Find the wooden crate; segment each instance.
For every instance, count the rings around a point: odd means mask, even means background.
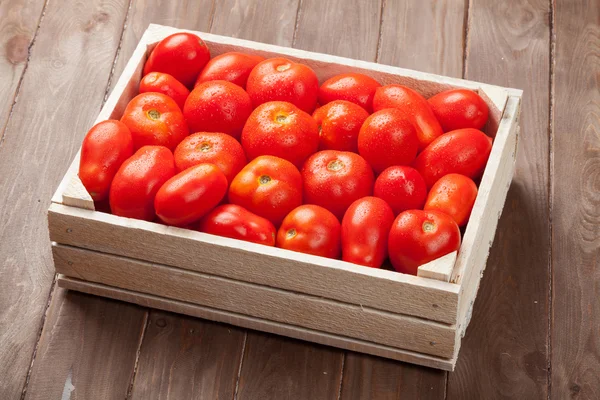
[[[420,267],[418,277],[348,263],[113,215],[95,211],[93,202],[77,176],[79,156],[75,158],[53,198],[48,213],[49,229],[59,286],[93,294],[333,346],[446,370],[454,369],[462,337],[465,332],[497,224],[513,174],[518,140],[518,121],[522,91],[371,63],[197,32],[206,43],[214,56],[229,51],[239,51],[266,57],[281,56],[307,64],[315,70],[321,82],[334,75],[351,71],[365,73],[383,84],[398,83],[414,88],[427,97],[446,89],[467,88],[478,92],[490,107],[490,119],[485,129],[495,140],[460,250]],[[136,95],[146,57],[160,39],[181,30],[151,24],[138,45],[96,122],[112,118],[119,119],[128,101]]]

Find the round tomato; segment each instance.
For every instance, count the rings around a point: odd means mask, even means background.
[[[318,124],[319,134],[319,148],[322,150],[336,150],[358,152],[358,135],[362,125],[369,115],[363,108],[353,103],[343,100],[336,100],[316,109],[312,116]]]
[[[221,170],[215,164],[200,164],[179,173],[171,178],[162,185],[156,195],[154,204],[157,216],[166,224],[183,227],[199,219],[219,204],[227,192],[227,179]]]
[[[263,61],[255,66],[248,78],[246,88],[255,108],[261,104],[271,101],[284,101],[292,103],[302,110],[308,113],[313,112],[317,101],[318,89],[318,80],[314,71],[309,67],[303,64],[293,62],[284,58],[272,58]]]
[[[387,255],[387,245],[389,232],[394,220],[394,215],[391,208],[384,200],[374,197],[365,197],[352,203],[344,215],[341,226],[342,257],[344,261],[375,268],[380,268]]]
[[[438,211],[407,210],[403,212],[396,217],[389,234],[388,243],[389,258],[395,270],[402,273],[417,275],[418,267],[459,249],[461,240],[459,227],[450,216]]]
[[[199,231],[211,234],[271,246],[275,246],[276,231],[275,227],[270,221],[251,212],[240,206],[232,204],[226,204],[217,207],[201,219],[199,226]]]
[[[176,33],[161,40],[152,51],[145,64],[143,74],[146,75],[151,72],[163,72],[171,75],[180,82],[189,88],[194,84],[196,78],[201,71],[210,59],[210,53],[205,43],[196,35],[189,33]]]
[[[184,119],[181,111],[173,99],[161,93],[148,92],[140,94],[133,98],[128,104],[122,116],[121,121],[128,127],[131,133],[135,150],[147,145],[157,145],[164,146],[173,151],[178,144],[189,134],[188,128]]]
[[[393,166],[385,170],[377,177],[374,187],[374,196],[385,200],[391,207],[395,215],[410,209],[422,209],[427,196],[427,187],[425,181],[418,171],[413,168],[406,166]]]
[[[124,124],[117,120],[106,120],[97,124],[90,129],[84,138],[81,149],[79,171],[79,178],[94,201],[104,201],[108,196],[112,181],[122,163],[133,154],[133,144],[130,131]]]
[[[242,88],[230,82],[221,80],[202,83],[193,89],[185,103],[183,113],[191,131],[196,132],[204,131],[209,132],[223,132],[239,139],[241,133],[245,123],[252,111],[252,104],[248,95]]]
[[[414,167],[419,171],[424,178],[429,188],[441,177],[450,173],[458,173],[466,176],[472,179],[478,178],[483,172],[492,148],[492,139],[479,130],[468,128],[449,132],[440,137],[430,144],[417,158],[414,163]]]
[[[319,141],[319,136],[317,124],[311,116],[289,102],[274,101],[260,105],[252,112],[245,125],[242,133],[241,142],[249,160],[262,155],[273,155],[288,160],[300,168],[306,159],[318,149]]]
[[[457,224],[461,227],[465,226],[467,223],[477,196],[478,190],[473,180],[463,175],[457,174],[448,174],[439,179],[432,187],[428,195],[424,208],[426,210],[431,210],[440,211],[452,217]]]
[[[341,228],[340,223],[336,217],[329,211],[316,205],[303,205],[294,209],[285,217],[277,234],[277,247],[298,252],[331,258],[338,258],[340,253],[340,234]]]
[[[228,52],[217,56],[210,60],[199,75],[195,85],[197,86],[202,83],[214,80],[224,80],[235,84],[245,89],[249,74],[254,67],[264,59],[262,56],[250,55],[237,52]]]
[[[143,77],[140,83],[139,90],[140,93],[153,92],[161,93],[168,96],[174,100],[182,111],[185,102],[190,92],[184,85],[173,77],[171,75],[159,72],[152,72]]]
[[[359,154],[367,160],[376,173],[379,173],[390,166],[399,165],[408,165],[414,161],[419,147],[419,143],[415,129],[413,125],[403,112],[397,109],[390,108],[378,111],[368,117],[360,129],[358,140],[358,148]]]
[[[446,132],[458,129],[468,128],[481,129],[487,121],[489,112],[488,106],[485,102],[478,94],[473,91],[464,89],[455,89],[441,92],[427,100],[431,108],[445,133]]]
[[[375,93],[373,101],[373,109],[377,111],[388,108],[396,108],[402,111],[407,118],[414,124],[419,142],[419,150],[423,149],[436,138],[444,133],[432,110],[426,99],[417,92],[407,87],[396,84],[379,87]]]
[[[195,165],[206,163],[210,163],[216,165],[225,175],[230,184],[234,178],[246,164],[246,158],[241,145],[231,136],[223,133],[213,132],[199,132],[186,137],[177,147],[174,152],[175,162],[178,171],[182,171]]]
[[[348,207],[356,200],[366,196],[372,195],[374,178],[372,169],[362,157],[354,153],[331,150],[324,150],[313,155],[307,160],[302,169],[304,202],[321,206],[332,212],[337,218],[341,220]]]
[[[155,218],[154,202],[156,194],[161,186],[176,173],[173,156],[170,150],[163,146],[144,146],[122,164],[112,182],[109,195],[110,208],[113,214],[120,216],[151,221]]]
[[[358,73],[345,73],[330,78],[321,85],[318,96],[319,102],[324,105],[335,100],[347,100],[360,106],[370,113],[373,112],[373,99],[376,89],[381,86],[376,80],[366,75]]]
[[[275,226],[279,226],[284,217],[293,209],[302,203],[302,178],[297,168],[287,160],[271,156],[260,156],[249,163],[241,170],[231,183],[229,191],[229,199],[230,203],[239,205],[258,215],[271,221]]]

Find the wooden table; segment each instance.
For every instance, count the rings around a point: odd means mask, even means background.
[[[192,398],[255,399],[503,399],[600,399],[600,2],[593,0],[518,1],[464,0],[214,0],[179,1],[95,0],[70,2],[37,0],[1,0],[0,5],[0,37],[3,51],[0,60],[0,357],[0,399]],[[146,26],[152,22],[389,64],[524,89],[521,141],[517,167],[455,373],[447,373],[89,296],[56,289],[45,215],[52,193]]]

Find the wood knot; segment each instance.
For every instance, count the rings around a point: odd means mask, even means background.
[[[166,326],[166,322],[164,318],[160,318],[156,320],[156,325],[161,328],[164,328]]]
[[[28,56],[29,45],[31,40],[29,36],[22,34],[16,35],[9,39],[6,45],[6,53],[8,61],[14,65],[25,62],[27,60]]]
[[[581,391],[581,387],[578,384],[574,383],[569,388],[572,394],[572,395],[576,395]]]
[[[101,11],[103,12],[98,12],[93,15],[88,21],[83,28],[84,32],[88,33],[92,31],[97,26],[100,24],[104,24],[105,23],[109,20],[110,16],[107,12]]]

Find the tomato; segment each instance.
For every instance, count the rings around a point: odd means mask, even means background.
[[[248,93],[255,107],[270,101],[285,101],[293,104],[302,110],[308,113],[312,113],[315,108],[319,89],[317,76],[311,68],[303,64],[293,62],[284,58],[272,58],[263,61],[255,66],[249,75],[246,87]]]
[[[198,77],[195,84],[197,86],[204,82],[215,80],[224,80],[235,84],[245,89],[249,74],[254,67],[264,59],[262,56],[250,55],[237,52],[228,52],[217,56],[210,60]]]
[[[296,207],[302,204],[302,179],[299,171],[293,164],[286,160],[272,156],[261,156],[248,163],[238,174],[231,183],[229,191],[229,199],[230,203],[239,205],[258,215],[271,221],[277,227],[287,214]]]
[[[403,112],[397,109],[390,108],[378,111],[368,117],[362,126],[358,138],[358,148],[359,154],[367,160],[377,174],[390,166],[399,165],[408,165],[412,163],[417,155],[419,144],[416,131],[413,125]]]
[[[238,205],[230,204],[226,204],[217,207],[201,219],[198,229],[202,232],[226,237],[271,246],[275,246],[276,230],[270,221],[255,214]]]
[[[191,131],[196,132],[222,132],[239,139],[245,123],[252,111],[252,104],[248,95],[242,88],[230,82],[221,80],[205,82],[195,87],[188,97],[183,108],[183,113]]]
[[[377,111],[388,108],[396,108],[401,110],[411,121],[415,126],[419,143],[419,150],[422,150],[437,137],[444,133],[432,110],[426,99],[417,92],[407,87],[396,84],[379,87],[375,93],[373,100],[373,109]]]
[[[483,172],[492,148],[492,139],[479,130],[468,128],[449,132],[440,137],[430,144],[417,158],[414,163],[414,167],[419,171],[424,178],[429,188],[441,177],[450,173],[458,173],[473,179],[480,177]]]
[[[199,219],[219,204],[227,192],[227,179],[221,170],[215,164],[199,164],[183,171],[172,177],[161,186],[156,195],[154,204],[157,216],[168,225],[185,226]]]
[[[353,103],[343,100],[335,100],[319,108],[313,113],[313,117],[318,125],[320,141],[318,146],[322,150],[334,150],[358,152],[358,135],[362,125],[369,115],[363,108]]]
[[[370,113],[373,113],[373,99],[376,89],[381,86],[376,80],[366,75],[358,73],[345,73],[330,78],[323,83],[320,88],[318,97],[319,101],[323,105],[335,100],[347,100],[360,106]]]
[[[275,101],[260,105],[254,110],[246,122],[242,133],[241,142],[249,160],[262,155],[273,155],[288,160],[300,168],[306,159],[319,148],[319,136],[317,124],[311,116],[292,104],[285,102]]]
[[[315,204],[323,207],[332,212],[337,218],[341,220],[348,207],[356,200],[366,196],[372,195],[374,179],[373,170],[362,157],[354,153],[331,150],[324,150],[313,155],[307,160],[302,169],[303,191],[305,203]]]
[[[159,188],[169,179],[174,176],[176,171],[173,156],[170,150],[163,146],[144,146],[122,164],[112,182],[109,195],[110,207],[113,214],[120,216],[151,221],[155,218],[154,200]]]
[[[340,234],[341,228],[340,223],[336,217],[329,211],[316,205],[303,205],[294,209],[285,217],[277,234],[277,247],[298,252],[331,258],[338,258],[340,253]]]
[[[213,132],[199,132],[186,137],[177,147],[174,152],[175,162],[178,171],[182,171],[195,165],[205,163],[210,163],[216,165],[225,175],[229,183],[246,164],[246,158],[241,145],[231,136],[223,133]]]
[[[143,76],[151,72],[163,72],[171,75],[180,82],[189,88],[194,84],[196,78],[201,71],[210,59],[210,53],[205,43],[196,35],[182,32],[173,34],[160,41],[153,50],[147,60],[144,67]]]
[[[164,94],[170,97],[177,103],[178,107],[182,110],[185,102],[190,92],[183,84],[170,75],[168,74],[157,72],[152,72],[143,77],[140,83],[139,92],[141,93],[152,92],[156,92]]]
[[[188,128],[184,119],[181,111],[173,99],[161,93],[148,92],[140,94],[133,98],[128,104],[122,116],[121,121],[128,127],[131,132],[135,151],[145,145],[159,145],[167,147],[172,151],[189,133]]]
[[[427,196],[427,187],[425,181],[418,171],[413,168],[406,166],[393,166],[385,170],[377,177],[374,187],[374,196],[385,200],[391,207],[396,216],[403,211],[411,209],[422,209]]]
[[[389,232],[394,220],[394,215],[391,208],[384,200],[374,197],[365,197],[352,203],[344,215],[341,226],[342,257],[344,261],[375,268],[380,268],[387,255],[387,245]]]
[[[440,211],[452,217],[460,227],[466,226],[478,193],[477,187],[473,180],[463,175],[457,174],[448,174],[439,179],[432,187],[426,200],[424,210],[431,210]]]
[[[97,124],[90,129],[84,138],[81,149],[79,171],[79,178],[94,201],[104,201],[108,196],[112,181],[122,163],[133,154],[133,144],[130,131],[124,124],[117,120],[106,120]]]
[[[488,106],[485,102],[478,94],[473,91],[464,89],[455,89],[441,92],[427,100],[431,108],[445,133],[446,132],[458,129],[468,128],[481,129],[487,121],[489,112]]]
[[[461,240],[459,227],[450,216],[438,211],[407,210],[403,212],[396,217],[389,234],[388,243],[389,258],[395,270],[402,273],[417,275],[418,267],[459,249]]]

